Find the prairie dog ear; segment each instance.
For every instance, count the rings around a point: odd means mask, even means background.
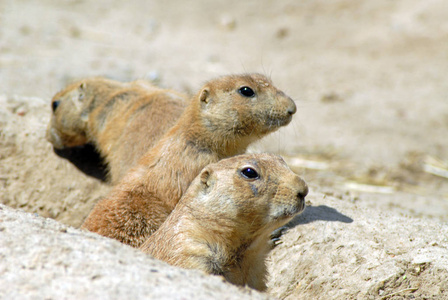
[[[201,91],[200,97],[200,101],[203,103],[208,104],[210,99],[210,92],[208,88],[207,87],[205,88]]]
[[[85,91],[87,84],[84,82],[82,82],[79,87],[79,94],[78,99],[81,103],[85,97]]]
[[[85,99],[86,88],[87,86],[86,82],[81,82],[78,87],[77,89],[73,90],[72,95],[70,99],[76,109],[77,112],[81,114],[80,117],[83,122],[87,122],[88,118],[88,113],[84,111],[84,106],[86,106]]]
[[[213,187],[214,181],[212,177],[212,174],[213,172],[207,168],[208,169],[203,170],[199,176],[200,176],[200,181],[203,189],[208,193],[209,190]]]

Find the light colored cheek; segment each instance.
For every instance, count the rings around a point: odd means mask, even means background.
[[[282,216],[287,208],[288,206],[282,203],[282,201],[274,198],[272,201],[269,211],[269,215],[272,219],[276,219]]]
[[[79,96],[76,92],[70,99],[74,106],[77,111],[81,111],[82,107],[82,103],[79,99]]]
[[[210,202],[209,208],[213,213],[213,214],[233,220],[236,219],[239,214],[238,210],[239,210],[238,206],[235,202],[232,195],[228,195],[221,191],[222,192],[217,192],[210,196],[215,200]]]

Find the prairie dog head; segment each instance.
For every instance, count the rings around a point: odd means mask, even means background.
[[[189,202],[182,204],[188,206],[197,219],[208,218],[219,220],[221,226],[233,227],[239,232],[245,232],[247,238],[263,235],[269,235],[272,230],[285,224],[295,216],[303,211],[305,207],[305,197],[309,191],[305,182],[289,168],[280,156],[269,154],[252,154],[232,157],[210,165],[204,168],[191,186],[192,191],[187,191],[187,195],[194,192],[195,197],[187,197]]]
[[[266,273],[265,258],[271,247],[268,241],[273,230],[285,224],[305,208],[304,200],[309,188],[302,179],[290,170],[281,157],[270,154],[250,154],[231,157],[205,167],[194,180],[169,217],[162,225],[141,247],[143,251],[174,265],[202,270],[209,274],[221,275],[230,282],[239,285],[246,285],[261,291],[266,290]]]
[[[288,125],[296,111],[296,106],[293,100],[281,91],[276,88],[268,78],[260,74],[245,74],[241,75],[233,75],[225,76],[209,81],[202,89],[199,94],[201,106],[201,119],[205,128],[219,136],[233,138],[231,137],[247,138],[250,142],[278,129],[282,126]]]
[[[53,144],[54,148],[59,149],[83,145],[87,143],[86,131],[87,127],[88,115],[83,113],[86,102],[86,95],[85,91],[87,83],[85,82],[78,82],[68,86],[63,90],[57,93],[52,99],[51,104],[52,114],[50,122],[47,128],[46,137],[49,142]]]
[[[71,84],[58,93],[53,97],[51,102],[52,116],[47,129],[46,137],[49,142],[52,143],[55,149],[61,149],[84,145],[89,142],[89,122],[93,112],[98,113],[98,110],[102,110],[105,102],[110,98],[114,91],[123,86],[123,84],[115,81],[102,78],[89,78]]]

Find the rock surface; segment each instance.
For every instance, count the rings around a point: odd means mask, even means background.
[[[106,238],[70,227],[53,220],[16,210],[0,205],[0,299],[7,299],[268,299],[268,296],[248,289],[238,288],[225,282],[217,276],[208,276],[200,272],[175,268],[154,259],[137,250]]]
[[[337,199],[321,193],[310,194],[312,205],[307,208],[304,213],[289,224],[291,228],[282,238],[283,243],[271,253],[269,266],[271,277],[269,284],[271,294],[281,299],[448,299],[448,225],[433,221],[401,216],[388,212],[358,206],[349,199]]]

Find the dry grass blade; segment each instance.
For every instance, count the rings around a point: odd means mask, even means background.
[[[407,288],[409,289],[404,289],[381,297],[381,300],[383,300],[396,295],[400,294],[404,292],[414,292],[419,289],[417,288]]]
[[[329,164],[325,162],[315,161],[296,157],[294,158],[289,157],[284,157],[288,164],[289,164],[295,167],[317,170],[324,170],[329,169]]]
[[[448,178],[448,163],[436,158],[431,156],[427,156],[424,161],[423,170],[428,173],[441,177]]]
[[[387,186],[372,185],[356,183],[357,182],[346,182],[345,184],[345,188],[351,190],[370,193],[391,194],[395,192],[397,190],[393,187]]]

